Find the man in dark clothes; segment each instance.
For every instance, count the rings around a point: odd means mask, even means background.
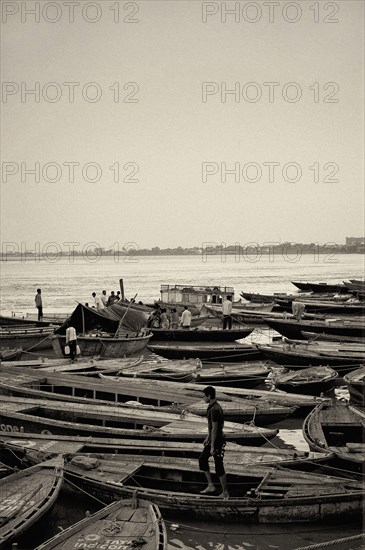
[[[227,489],[226,476],[223,462],[224,450],[226,442],[223,432],[224,420],[222,408],[216,399],[215,387],[209,386],[204,389],[204,399],[208,406],[207,410],[208,428],[208,435],[204,441],[204,448],[199,458],[199,469],[204,472],[209,485],[200,493],[207,494],[215,492],[215,487],[212,481],[209,465],[209,457],[213,456],[215,464],[215,469],[216,473],[219,477],[222,489],[221,497],[228,498],[229,494]]]
[[[42,320],[43,316],[43,306],[42,301],[41,290],[39,287],[37,290],[37,293],[35,297],[35,301],[36,307],[38,310],[38,321]]]

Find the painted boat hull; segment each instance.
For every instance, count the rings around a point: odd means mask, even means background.
[[[38,546],[35,550],[64,550],[68,548],[82,548],[89,541],[92,548],[99,549],[111,547],[118,549],[132,548],[134,542],[132,533],[139,533],[135,537],[135,542],[139,541],[146,550],[167,550],[167,534],[165,525],[160,512],[157,506],[136,497],[113,503],[88,517],[64,530],[51,539]]]

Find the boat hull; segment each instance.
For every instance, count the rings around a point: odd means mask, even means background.
[[[152,334],[147,335],[127,338],[108,338],[89,336],[91,337],[78,337],[77,342],[80,348],[81,355],[87,357],[97,356],[106,357],[123,357],[132,355],[139,352],[145,348]],[[52,345],[55,352],[58,357],[65,357],[64,348],[66,343],[65,336],[55,335],[52,339]]]
[[[160,329],[151,329],[153,336],[151,341],[174,341],[181,342],[185,341],[194,342],[196,341],[201,342],[231,342],[245,338],[252,332],[253,328],[249,327],[248,328],[236,330],[236,329],[225,330],[221,329],[203,330],[167,329],[168,330]]]

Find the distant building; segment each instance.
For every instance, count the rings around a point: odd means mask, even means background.
[[[365,237],[346,237],[346,246],[364,246],[365,242]]]

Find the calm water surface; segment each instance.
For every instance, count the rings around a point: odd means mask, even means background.
[[[72,312],[77,301],[92,303],[91,292],[119,290],[119,278],[123,278],[126,296],[130,298],[137,294],[137,300],[148,302],[158,299],[161,284],[227,285],[235,288],[235,299],[239,298],[239,291],[268,293],[297,291],[290,281],[310,281],[333,282],[364,277],[364,256],[356,255],[319,255],[305,255],[300,257],[264,256],[257,261],[252,257],[236,261],[235,256],[227,256],[225,262],[218,256],[203,261],[201,256],[138,257],[134,260],[105,258],[93,263],[77,257],[73,263],[65,258],[55,262],[45,261],[36,262],[32,260],[2,262],[2,284],[1,313],[35,313],[34,297],[37,287],[42,288],[45,314],[55,312]],[[170,550],[262,550],[273,549],[286,550],[348,536],[361,532],[361,523],[347,520],[333,523],[266,525],[225,524],[189,521],[183,516],[167,522]],[[40,543],[64,528],[85,516],[86,510],[96,511],[98,505],[85,497],[71,496],[65,490],[54,509],[42,523],[24,536],[19,545],[20,550],[32,550]],[[281,432],[272,442],[279,447],[289,447],[303,450],[307,449],[301,430],[301,420],[293,418],[275,425]],[[267,338],[268,333],[259,331],[254,334],[254,339]],[[359,542],[345,547],[354,549],[365,548]]]

